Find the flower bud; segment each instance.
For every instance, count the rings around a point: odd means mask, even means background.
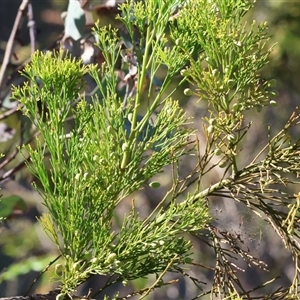
[[[184,95],[189,96],[191,96],[193,93],[191,89],[190,88],[186,88],[185,90],[184,88]]]

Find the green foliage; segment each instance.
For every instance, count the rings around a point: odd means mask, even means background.
[[[274,91],[270,90],[271,83],[260,78],[258,72],[268,61],[269,50],[265,51],[265,46],[268,39],[266,32],[267,24],[256,25],[254,20],[249,29],[246,24],[241,24],[241,19],[248,10],[254,5],[250,2],[228,1],[225,6],[224,1],[217,1],[213,4],[206,1],[192,1],[193,4],[185,7],[180,11],[180,15],[171,28],[171,38],[182,48],[181,53],[197,53],[201,52],[200,56],[191,60],[191,65],[180,72],[195,86],[199,99],[207,100],[210,116],[207,120],[209,124],[207,130],[217,151],[224,156],[220,166],[225,166],[232,162],[235,169],[237,146],[249,128],[244,126],[244,111],[254,107],[260,110],[262,106],[270,104],[270,100],[275,96]]]
[[[171,28],[171,37],[180,48],[182,53],[200,53],[197,59],[192,58],[189,66],[180,71],[194,86],[199,99],[207,100],[207,104],[210,115],[206,120],[208,124],[205,128],[206,134],[209,135],[208,142],[209,147],[213,145],[216,153],[220,157],[219,168],[227,167],[227,171],[231,166],[234,175],[240,168],[236,165],[237,155],[241,141],[251,127],[244,124],[244,112],[254,107],[259,110],[264,106],[277,104],[272,98],[277,95],[272,89],[273,83],[259,77],[258,71],[268,62],[269,50],[265,50],[265,46],[268,39],[266,32],[267,27],[266,23],[256,26],[254,21],[248,29],[247,24],[241,24],[241,19],[253,5],[251,2],[230,1],[224,5],[224,1],[217,1],[213,4],[205,1],[192,1],[192,5],[186,6],[180,11],[180,15]],[[209,155],[203,159],[203,166],[207,166],[213,156]],[[207,153],[212,149],[207,148]]]
[[[166,209],[163,204],[145,220],[141,220],[134,206],[118,232],[112,231],[112,219],[117,205],[127,196],[143,187],[149,179],[160,172],[165,166],[176,163],[181,156],[188,154],[190,150],[185,149],[192,131],[185,126],[189,121],[184,112],[171,97],[172,92],[166,96],[162,95],[175,73],[167,75],[162,88],[144,116],[140,117],[139,108],[141,102],[143,82],[150,67],[150,84],[152,86],[155,73],[160,64],[150,47],[161,47],[159,39],[153,46],[152,36],[154,32],[162,34],[161,25],[155,25],[144,42],[145,53],[139,57],[138,85],[136,94],[127,100],[129,104],[125,107],[116,93],[117,79],[115,73],[115,66],[120,54],[120,39],[112,28],[96,28],[98,44],[106,60],[99,70],[95,67],[85,67],[61,51],[53,55],[49,52],[44,54],[37,52],[32,58],[32,62],[24,68],[23,75],[29,80],[24,86],[14,90],[14,95],[24,106],[23,111],[31,120],[42,135],[37,140],[37,149],[27,147],[31,157],[28,166],[41,183],[40,192],[49,211],[40,218],[41,224],[51,239],[57,246],[64,260],[64,264],[56,268],[57,279],[62,283],[62,294],[71,294],[77,286],[93,274],[118,274],[118,281],[130,280],[156,273],[171,271],[177,266],[190,262],[191,242],[183,237],[183,232],[193,232],[203,229],[209,218],[206,206],[200,201],[193,201],[193,195],[188,196],[185,202],[180,204],[175,201],[179,195],[174,189],[172,200]],[[104,99],[95,98],[90,106],[83,98],[74,102],[83,87],[82,78],[89,73],[96,82]],[[66,121],[70,116],[75,117],[72,129]],[[167,197],[161,201],[167,203]],[[125,125],[129,122],[130,130]],[[48,173],[47,164],[51,167]]]
[[[49,212],[40,218],[41,225],[58,248],[63,261],[55,267],[55,278],[62,283],[60,298],[73,293],[80,284],[94,274],[111,275],[109,285],[115,282],[123,283],[155,274],[157,279],[153,285],[142,293],[142,299],[154,288],[162,286],[164,273],[171,271],[186,275],[181,266],[191,263],[192,244],[187,234],[202,238],[203,229],[207,227],[209,234],[204,236],[216,254],[215,278],[210,293],[225,299],[249,295],[235,274],[237,268],[231,262],[232,257],[240,257],[249,264],[264,268],[264,264],[240,247],[233,235],[210,224],[206,199],[215,196],[229,197],[245,205],[274,228],[292,254],[296,265],[295,279],[289,290],[275,292],[269,296],[296,295],[298,286],[299,224],[299,197],[284,192],[280,187],[298,183],[300,165],[299,160],[299,141],[293,141],[289,134],[290,129],[299,124],[299,114],[295,112],[282,130],[273,137],[269,134],[269,140],[248,166],[238,160],[245,138],[252,125],[245,122],[245,112],[275,105],[274,81],[261,78],[259,72],[267,63],[271,49],[265,49],[268,39],[267,24],[245,23],[242,18],[253,6],[252,1],[196,0],[185,1],[173,0],[162,0],[128,1],[121,5],[118,19],[126,28],[126,34],[110,27],[95,26],[96,43],[105,61],[99,65],[86,66],[62,50],[56,53],[36,53],[22,73],[28,80],[23,87],[14,89],[13,96],[24,105],[22,109],[40,132],[36,149],[27,146],[30,156],[27,165],[40,182],[39,190]],[[117,207],[126,197],[148,185],[153,188],[160,188],[160,182],[151,179],[171,164],[173,185],[146,220],[140,217],[133,200],[131,210],[124,216],[119,229],[113,222]],[[189,127],[192,121],[172,97],[181,85],[188,82],[191,86],[182,93],[207,103],[208,113],[203,119],[204,145],[190,141],[195,131]],[[91,78],[96,82],[100,97],[95,94],[90,105],[82,93],[85,84],[82,78]],[[183,158],[187,159],[192,155],[198,158],[194,170],[184,178],[180,178],[179,163]],[[120,61],[128,76],[124,79],[125,95],[118,93],[119,78],[116,71]],[[210,171],[224,167],[220,181],[207,185],[205,180]],[[158,91],[156,90],[158,74],[163,70],[164,75]],[[178,85],[172,89],[172,81],[181,75]],[[193,182],[192,193],[185,193]]]

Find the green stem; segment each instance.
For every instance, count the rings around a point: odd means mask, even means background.
[[[131,155],[132,148],[131,146],[137,135],[137,127],[136,129],[137,124],[138,108],[141,102],[142,92],[145,80],[146,79],[147,67],[153,58],[153,55],[149,55],[151,43],[152,39],[153,41],[155,31],[153,28],[151,34],[151,26],[148,26],[146,36],[146,40],[145,51],[143,56],[143,60],[141,69],[138,70],[138,85],[133,114],[131,126],[131,130],[128,143],[129,143],[129,147],[124,152],[121,164],[121,169],[124,169],[127,165],[130,159]]]
[[[164,82],[164,83],[149,109],[148,109],[146,114],[139,124],[138,123],[137,129],[138,131],[142,130],[142,129],[148,121],[150,117],[153,113],[157,107],[159,103],[160,100],[161,102],[161,97],[163,93],[164,93],[170,82],[172,78],[168,77],[167,77]],[[172,90],[164,99],[167,99],[171,97],[175,92],[185,81],[185,79],[183,79],[178,83],[177,87]]]

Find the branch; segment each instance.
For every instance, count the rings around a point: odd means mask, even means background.
[[[10,61],[11,55],[12,54],[14,41],[22,18],[24,16],[24,12],[29,3],[29,0],[23,0],[19,8],[18,12],[12,31],[6,47],[6,49],[2,65],[0,71],[0,91],[3,84],[3,80],[4,78],[5,72]]]
[[[16,296],[0,298],[0,300],[56,300],[56,296],[59,294],[60,290],[61,289],[56,289],[46,294],[37,294],[29,296],[23,297],[25,296]]]
[[[56,300],[57,296],[60,294],[61,290],[60,288],[57,288],[45,294],[37,294],[26,296],[18,296],[6,297],[0,298],[0,300]],[[69,299],[69,300],[73,299],[80,300],[96,300],[90,297],[91,290],[90,290],[87,295],[81,297],[79,296],[73,295],[71,299],[67,296],[63,299]]]
[[[30,2],[28,5],[28,23],[27,25],[29,29],[30,40],[31,48],[31,54],[33,54],[34,53],[36,49],[35,32],[35,22],[33,18],[33,10],[32,5]]]

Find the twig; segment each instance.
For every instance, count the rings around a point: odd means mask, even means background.
[[[27,290],[25,294],[27,296],[29,292],[33,286],[44,273],[61,257],[61,255],[59,255],[46,266],[34,280]]]
[[[24,142],[24,136],[25,128],[26,127],[22,126],[20,132],[20,140],[19,145],[20,149],[23,145],[26,145],[30,143],[33,139],[37,137],[40,133],[39,131],[35,132],[29,139]],[[14,159],[19,152],[19,148],[18,150],[17,146],[13,153],[2,162],[0,164],[0,170],[1,170],[9,163]],[[6,173],[2,175],[4,176]],[[8,170],[7,174],[9,172]],[[0,119],[1,121],[1,116]],[[1,183],[1,178],[0,181]],[[3,176],[2,178],[4,178]]]
[[[151,287],[147,288],[146,292],[139,298],[139,300],[143,299],[147,296],[148,296],[151,291],[154,290],[155,286],[159,283],[163,276],[165,275],[168,270],[172,265],[175,259],[178,258],[177,253],[171,260],[167,266],[166,266],[165,270],[161,273],[157,279]]]
[[[27,25],[29,29],[30,40],[31,50],[31,54],[33,54],[34,53],[36,49],[35,32],[35,22],[33,18],[33,10],[32,5],[30,2],[28,5],[28,23]]]
[[[60,292],[59,288],[54,290],[49,292],[50,293],[44,294],[36,294],[29,296],[23,297],[25,296],[16,296],[10,297],[0,298],[0,300],[56,300],[56,297]]]
[[[17,31],[18,31],[21,20],[24,15],[24,12],[27,7],[29,3],[29,0],[23,0],[19,8],[15,21],[12,31],[7,44],[5,53],[2,65],[0,71],[0,90],[2,89],[5,72],[10,61],[11,56],[12,54],[14,42]]]
[[[17,111],[18,107],[19,106],[16,106],[12,108],[1,114],[0,115],[0,120],[2,120],[12,115]]]
[[[0,163],[0,170],[1,170],[9,163],[14,159],[19,152],[19,150],[17,146],[16,148],[11,155],[4,160],[4,161]],[[24,132],[25,130],[24,126],[23,126],[20,131],[20,137],[19,146],[20,148],[23,144],[24,140]],[[37,135],[33,135],[30,139],[26,144],[27,144]]]
[[[4,173],[1,177],[0,180],[0,184],[1,184],[8,180],[9,178],[10,180],[10,176],[11,176],[15,173],[20,170],[26,165],[26,161],[28,161],[29,157],[27,158],[18,164],[18,165]]]

